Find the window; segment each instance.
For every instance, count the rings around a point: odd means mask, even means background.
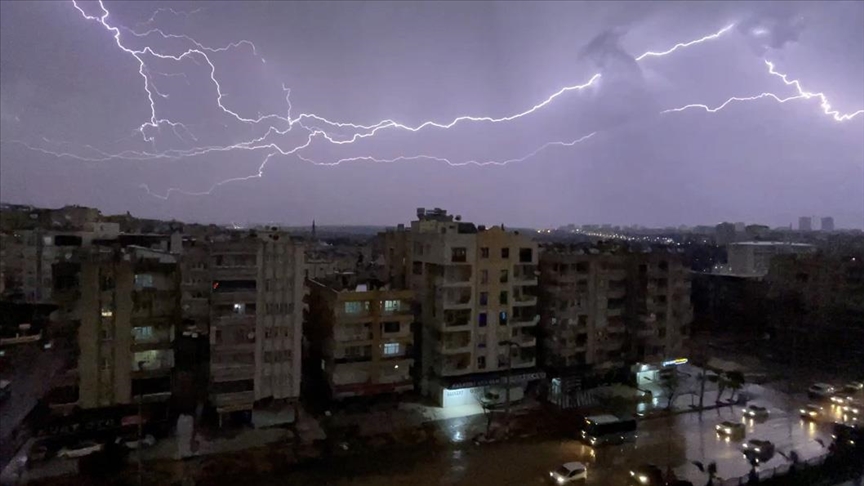
[[[499,295],[499,304],[503,305],[507,305],[508,303],[508,292],[506,291],[501,291]]]
[[[482,306],[486,306],[488,302],[488,293],[486,292],[481,292],[480,295],[480,305]]]
[[[483,312],[485,313],[479,313],[478,316],[478,323],[479,327],[485,327],[487,324],[487,313]]]
[[[135,342],[148,340],[153,338],[153,326],[145,326],[143,327],[133,327],[133,337]]]
[[[488,270],[481,270],[481,284],[488,284]]]
[[[384,334],[385,333],[398,333],[400,330],[400,323],[398,322],[384,322],[382,325]]]
[[[456,247],[451,249],[451,262],[467,262],[467,252],[466,248],[462,247]]]
[[[108,318],[113,317],[113,305],[111,304],[103,304],[102,308],[101,309],[101,315],[102,317],[106,317]]]
[[[115,283],[113,277],[109,276],[102,276],[100,283],[100,289],[103,291],[113,290],[115,287]]]
[[[384,300],[382,307],[384,311],[390,313],[399,311],[401,306],[401,301],[397,300]]]
[[[533,248],[519,248],[519,259],[520,263],[532,263],[533,259]]]
[[[110,330],[105,328],[101,329],[101,339],[104,341],[110,340],[111,338]]]
[[[384,356],[392,356],[400,354],[400,343],[385,343],[383,346],[383,352]]]
[[[150,288],[154,287],[154,282],[153,275],[149,274],[134,274],[134,284],[136,288]]]
[[[503,247],[505,248],[501,248],[501,258],[504,259],[509,259],[509,248],[507,247]]]
[[[485,369],[486,365],[486,358],[482,356],[477,358],[477,368],[480,369]]]
[[[344,312],[347,314],[358,314],[369,310],[369,306],[368,302],[361,302],[344,302]]]
[[[488,247],[481,247],[481,258],[489,258],[490,252]]]
[[[499,314],[499,325],[505,326],[507,325],[508,315],[506,311],[501,311]]]
[[[502,283],[508,283],[509,273],[507,269],[501,269],[500,272],[499,282]]]
[[[103,358],[101,359],[100,368],[103,370],[109,370],[110,368],[110,362],[108,358]]]

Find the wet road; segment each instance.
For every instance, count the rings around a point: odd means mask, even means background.
[[[664,469],[671,467],[680,478],[703,484],[705,479],[690,461],[717,462],[720,476],[726,478],[745,476],[749,471],[749,466],[740,451],[740,441],[728,441],[717,437],[714,426],[724,420],[742,421],[741,407],[726,407],[721,409],[646,420],[639,424],[639,437],[634,444],[593,449],[575,441],[545,441],[515,444],[460,445],[453,450],[422,453],[390,453],[386,456],[367,461],[359,468],[349,464],[327,470],[305,471],[254,482],[263,485],[294,485],[317,484],[367,486],[384,484],[421,486],[432,485],[517,485],[544,484],[550,470],[567,461],[581,461],[589,465],[588,485],[609,485],[624,484],[631,467],[646,463],[653,463]],[[792,403],[781,394],[755,386],[758,398],[750,402],[769,407],[770,416],[762,421],[746,421],[746,439],[772,440],[778,451],[786,453],[794,449],[803,460],[823,454],[822,446],[816,440],[830,441],[830,423],[816,424],[802,421],[796,411],[803,403]],[[789,464],[779,453],[759,470]],[[793,407],[794,413],[785,412],[783,407]]]

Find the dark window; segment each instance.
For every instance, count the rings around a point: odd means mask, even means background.
[[[463,247],[451,248],[451,262],[467,262],[467,249]]]
[[[508,295],[507,291],[501,291],[499,295],[499,304],[504,305],[508,304]]]
[[[499,314],[499,325],[506,326],[508,321],[508,315],[506,311],[501,311]]]
[[[485,369],[486,365],[486,361],[485,357],[481,357],[483,356],[477,358],[477,365],[478,369]]]
[[[487,313],[483,312],[485,313],[479,313],[478,316],[478,323],[479,327],[485,327],[487,324]]]
[[[587,273],[589,270],[588,263],[586,262],[576,263],[576,271],[580,273]]]
[[[489,248],[487,247],[481,247],[481,258],[489,258]]]
[[[501,248],[501,258],[504,259],[509,259],[509,248],[505,247],[506,248]]]
[[[396,333],[400,331],[400,324],[397,320],[392,322],[384,322],[383,325],[383,329],[385,333]]]
[[[488,284],[488,270],[481,270],[481,284]]]
[[[480,305],[484,306],[487,305],[488,301],[488,293],[486,292],[481,292],[480,295]]]
[[[423,273],[423,263],[419,261],[416,261],[412,262],[412,273],[415,275],[422,275]]]
[[[508,281],[509,273],[507,269],[501,269],[500,272],[499,282],[502,283],[507,283]]]
[[[520,263],[531,263],[533,259],[533,248],[520,248],[519,253],[519,259]]]

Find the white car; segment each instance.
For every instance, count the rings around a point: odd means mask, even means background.
[[[756,419],[760,419],[767,418],[769,414],[768,408],[755,405],[749,405],[743,412],[745,416]]]
[[[584,482],[587,478],[587,468],[583,463],[577,462],[569,462],[562,465],[557,469],[549,473],[551,479],[558,484],[572,484],[578,482]]]
[[[103,445],[92,441],[86,441],[69,447],[65,447],[60,450],[57,455],[60,458],[80,458],[102,450]]]
[[[833,395],[836,391],[834,387],[828,384],[822,383],[818,383],[813,385],[808,388],[808,395],[812,398],[827,398]]]

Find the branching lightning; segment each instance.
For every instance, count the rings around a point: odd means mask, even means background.
[[[754,101],[767,98],[772,99],[781,104],[791,101],[798,100],[806,100],[817,98],[820,100],[820,106],[825,114],[831,117],[834,121],[843,122],[850,120],[863,113],[864,109],[850,113],[842,114],[831,106],[826,97],[822,92],[816,93],[804,90],[798,80],[789,80],[788,75],[777,72],[774,65],[771,61],[764,60],[770,74],[781,78],[785,85],[795,87],[797,94],[792,96],[782,97],[776,94],[768,92],[764,92],[758,95],[745,97],[731,97],[721,104],[713,108],[703,104],[689,104],[678,108],[668,109],[660,113],[668,113],[679,112],[691,109],[701,109],[709,113],[715,113],[736,102],[745,102]]]
[[[290,89],[282,85],[287,109],[284,115],[258,113],[256,117],[241,114],[223,103],[226,96],[216,76],[216,67],[210,56],[246,46],[254,56],[265,62],[254,43],[245,39],[217,47],[210,47],[185,34],[166,33],[163,29],[149,27],[161,13],[187,17],[202,9],[184,12],[161,7],[147,20],[136,25],[137,30],[109,23],[109,13],[102,0],[98,0],[100,15],[88,14],[73,0],[73,5],[84,19],[97,22],[111,33],[117,46],[136,60],[150,108],[149,120],[143,123],[137,130],[146,142],[152,143],[152,151],[127,150],[116,153],[109,153],[91,146],[83,146],[94,155],[88,156],[66,151],[59,152],[16,141],[30,149],[59,157],[66,157],[84,161],[99,162],[120,159],[140,161],[157,160],[173,160],[213,153],[240,151],[267,151],[266,156],[254,174],[226,179],[201,192],[190,192],[171,187],[162,195],[153,192],[145,185],[140,186],[149,194],[165,200],[173,194],[196,196],[205,195],[228,183],[262,178],[267,164],[276,156],[292,156],[316,165],[331,166],[360,161],[391,163],[418,160],[434,160],[455,167],[470,165],[484,166],[491,165],[499,166],[525,161],[552,147],[571,147],[592,138],[598,132],[593,132],[576,140],[547,142],[524,156],[502,160],[475,160],[457,161],[433,155],[401,155],[391,158],[381,158],[370,155],[347,157],[330,162],[319,162],[304,156],[301,151],[310,147],[317,138],[334,145],[346,145],[374,136],[383,130],[390,129],[418,132],[427,129],[448,130],[462,123],[506,123],[534,114],[568,93],[581,91],[594,85],[602,76],[598,72],[583,83],[563,87],[540,102],[518,113],[502,116],[458,116],[447,122],[426,121],[412,126],[388,119],[372,124],[361,124],[330,120],[313,113],[291,114]],[[171,94],[159,90],[153,81],[154,76],[181,77],[189,84],[189,80],[184,73],[164,73],[151,70],[144,61],[152,58],[179,63],[189,60],[201,66],[208,65],[210,79],[215,87],[215,102],[220,111],[243,124],[253,126],[261,125],[267,130],[263,135],[230,145],[208,145],[182,149],[156,150],[154,130],[158,134],[163,127],[170,127],[171,132],[186,145],[199,140],[185,124],[158,116],[156,98],[167,99]],[[781,103],[797,99],[820,98],[823,111],[838,121],[844,121],[864,112],[860,110],[850,114],[841,114],[832,108],[823,94],[804,91],[797,80],[789,81],[786,76],[775,71],[774,65],[767,61],[770,74],[781,77],[785,84],[796,88],[798,95],[783,98],[771,93],[763,93],[757,96],[731,98],[715,109],[699,103],[663,111],[668,114],[698,107],[712,114],[732,103],[771,98]],[[189,48],[182,52],[168,53],[161,52],[146,44],[140,49],[127,46],[122,39],[124,31],[142,43],[154,37],[188,43]],[[679,43],[664,51],[648,51],[635,58],[636,61],[666,56],[679,50],[717,39],[731,30],[735,24],[730,24],[713,33],[691,41]],[[305,143],[286,149],[272,139],[288,134],[297,126],[305,132]]]

